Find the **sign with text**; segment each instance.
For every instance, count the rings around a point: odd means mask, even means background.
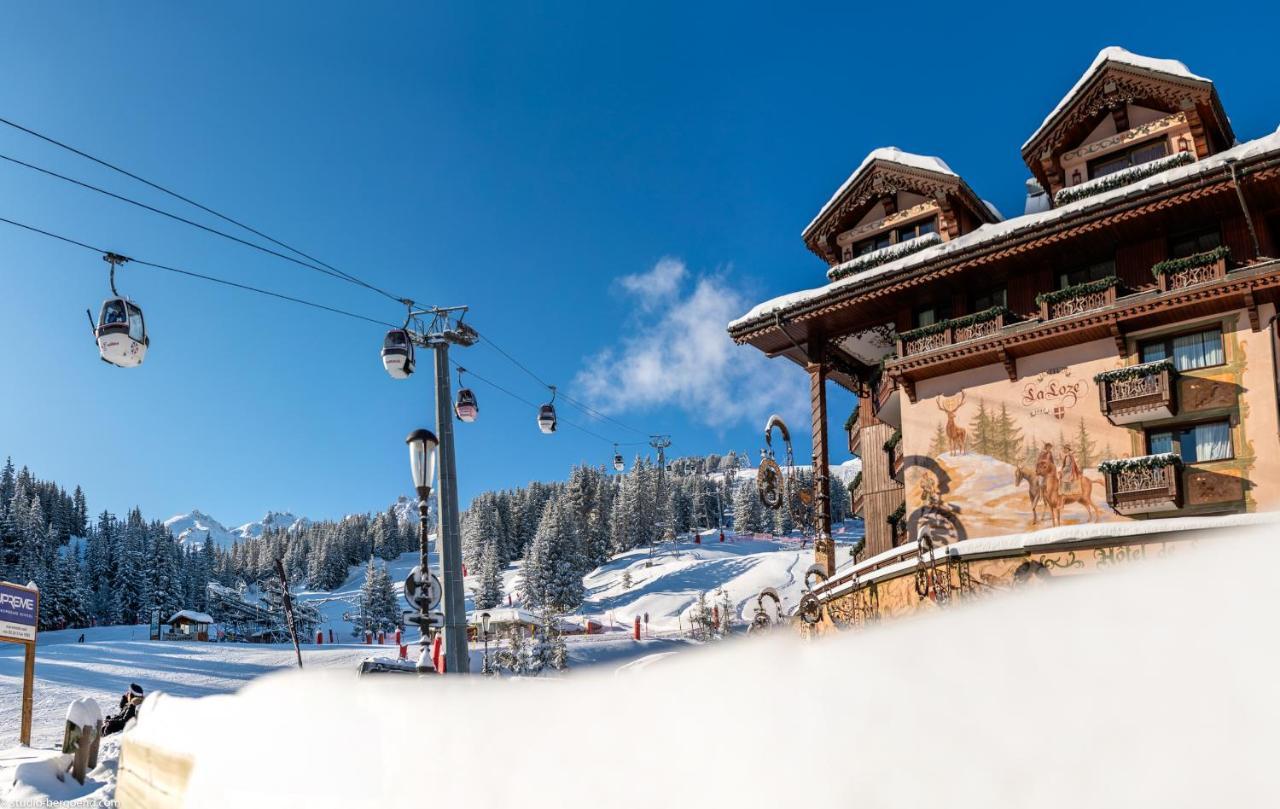
[[[0,638],[24,642],[34,641],[36,637],[38,594],[36,589],[21,586],[6,582],[0,582]]]

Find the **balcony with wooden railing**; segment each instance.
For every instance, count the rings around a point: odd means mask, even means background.
[[[1163,454],[1101,462],[1097,468],[1104,476],[1108,503],[1119,513],[1128,516],[1176,510],[1182,505],[1181,462],[1177,455],[1167,453]]]
[[[1122,425],[1168,418],[1177,414],[1176,391],[1177,372],[1172,362],[1166,359],[1103,372],[1095,375],[1094,380],[1098,388],[1101,410],[1112,424]]]
[[[863,485],[863,476],[860,471],[855,478],[850,489],[850,496],[851,514],[855,517],[863,517],[865,505],[865,497]]]
[[[1012,319],[1011,313],[1002,305],[953,319],[944,320],[934,324],[902,333],[897,340],[898,357],[906,357],[932,351],[966,341],[997,336]]]
[[[1040,308],[1040,319],[1044,321],[1077,316],[1114,305],[1117,297],[1118,278],[1110,277],[1101,280],[1085,283],[1038,295],[1036,301]]]
[[[1220,247],[1195,255],[1162,261],[1152,267],[1152,272],[1159,284],[1161,292],[1177,291],[1194,285],[1219,281],[1226,278],[1227,268],[1230,252],[1226,247]]]

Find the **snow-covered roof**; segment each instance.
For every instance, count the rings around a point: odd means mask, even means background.
[[[959,177],[941,158],[921,155],[903,151],[893,146],[875,148],[869,153],[805,228],[803,233],[807,234],[836,204],[843,195],[866,169],[876,160],[894,163],[911,168]]]
[[[165,622],[171,624],[180,619],[185,619],[194,623],[199,623],[210,624],[214,623],[214,619],[206,613],[189,610],[182,610],[177,612]]]
[[[1059,113],[1067,107],[1095,74],[1102,70],[1108,62],[1126,65],[1149,71],[1161,73],[1180,79],[1211,83],[1209,79],[1194,74],[1182,62],[1172,59],[1162,59],[1135,54],[1121,47],[1109,46],[1101,50],[1086,71],[1048,115],[1037,129],[1023,144],[1023,149],[1037,139]]]
[[[1106,207],[1128,197],[1143,195],[1155,189],[1222,168],[1226,163],[1280,153],[1280,128],[1274,133],[1236,146],[1187,165],[1174,167],[1136,182],[1090,196],[1056,208],[1015,217],[991,224],[987,224],[959,237],[816,288],[793,292],[762,302],[728,325],[731,329],[804,303],[818,300],[835,292],[856,288],[870,281],[922,266],[951,255],[978,248],[1023,232],[1043,227],[1069,215]],[[838,271],[839,265],[831,270]]]
[[[473,610],[467,614],[468,624],[480,624],[482,613],[489,612],[491,623],[504,624],[516,623],[542,626],[542,620],[535,614],[527,610],[517,607],[501,607],[485,610]]]

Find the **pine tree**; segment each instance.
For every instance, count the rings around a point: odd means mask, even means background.
[[[401,613],[393,584],[385,566],[370,559],[365,568],[365,580],[361,587],[359,597],[359,614],[356,626],[356,635],[360,637],[365,631],[376,632],[392,632],[400,624]]]
[[[979,398],[979,408],[971,423],[969,434],[972,438],[972,445],[975,452],[986,455],[992,455],[992,433],[990,416],[983,400]]]
[[[474,596],[474,605],[477,610],[491,609],[499,605],[503,599],[502,575],[505,566],[500,560],[499,539],[495,538],[486,544],[480,558],[477,572],[479,577],[479,587]]]
[[[579,545],[574,527],[560,498],[554,498],[548,501],[524,565],[524,591],[528,602],[562,612],[567,612],[580,605],[584,596]]]
[[[733,627],[733,605],[731,600],[727,591],[722,586],[717,588],[720,618],[719,635],[722,637],[727,637],[731,635]]]
[[[1098,460],[1096,453],[1096,444],[1089,436],[1083,417],[1079,421],[1079,426],[1076,439],[1076,447],[1077,461],[1082,469],[1093,467]]]
[[[755,487],[749,480],[738,485],[734,492],[732,506],[735,532],[739,534],[749,534],[760,533],[765,530],[763,509],[756,492]]]
[[[1007,463],[1015,464],[1021,454],[1023,441],[1020,429],[1009,413],[1006,404],[1002,403],[998,417],[994,418],[996,442],[995,451],[995,457]]]

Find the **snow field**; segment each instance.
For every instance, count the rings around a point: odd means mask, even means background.
[[[1220,538],[1159,561],[1030,588],[931,615],[808,643],[787,632],[726,642],[666,659],[659,650],[625,668],[625,679],[596,669],[557,683],[521,680],[386,681],[350,700],[350,684],[325,673],[293,673],[255,682],[233,698],[160,700],[145,709],[136,733],[149,743],[191,752],[196,762],[185,800],[188,807],[267,805],[345,806],[402,802],[407,794],[400,774],[431,761],[430,802],[450,806],[598,807],[711,806],[721,807],[846,806],[1036,807],[1257,805],[1271,792],[1274,729],[1280,716],[1279,646],[1256,599],[1280,559],[1280,548],[1265,535],[1236,540]],[[535,729],[536,743],[494,751],[494,734],[514,726]],[[281,744],[278,734],[254,731],[285,726],[293,739],[328,739],[328,744]],[[287,772],[362,773],[360,778],[281,778]],[[423,732],[422,718],[449,732]]]

